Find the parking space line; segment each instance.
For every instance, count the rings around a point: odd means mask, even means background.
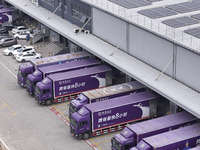
[[[110,139],[105,141],[104,141],[96,143],[96,144],[100,144],[105,143],[110,141]]]
[[[94,140],[90,138],[89,140],[93,143],[99,148],[101,149],[99,150],[103,150],[97,143],[93,141]]]
[[[10,110],[8,111],[11,111],[11,115],[14,116],[18,115],[7,105],[9,104],[7,104],[2,100],[0,98],[0,100],[2,103],[3,104],[1,108],[0,109],[4,109],[2,108],[6,107]]]
[[[16,79],[18,77],[9,69],[0,61],[0,64],[6,68]]]

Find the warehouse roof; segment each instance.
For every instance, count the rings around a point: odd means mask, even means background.
[[[93,54],[99,57],[127,74],[135,79],[151,88],[171,101],[177,104],[193,114],[199,118],[200,118],[200,94],[190,88],[179,82],[164,74],[157,80],[156,79],[160,73],[159,71],[144,63],[122,51],[111,45],[91,34],[83,34],[85,33],[75,34],[74,29],[78,27],[74,25],[63,19],[58,16],[51,13],[47,10],[41,7],[34,6],[29,0],[5,0],[10,3],[32,17],[39,21],[53,30],[64,36],[75,43],[79,45]],[[132,65],[126,65],[130,63]]]

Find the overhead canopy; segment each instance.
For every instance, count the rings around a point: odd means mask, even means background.
[[[160,73],[159,71],[144,63],[122,51],[91,34],[86,34],[82,33],[76,34],[74,33],[74,29],[78,28],[78,27],[56,15],[41,7],[34,6],[29,0],[6,0],[6,1],[37,20],[48,27],[62,35],[70,40],[75,43],[79,45],[88,51],[107,62],[125,73],[130,76],[134,78],[168,99],[196,116],[200,119],[200,94],[192,89],[177,81],[164,74],[157,80],[156,79]]]

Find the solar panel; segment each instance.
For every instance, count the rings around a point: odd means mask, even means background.
[[[191,17],[196,18],[194,19],[200,20],[200,12],[199,14],[191,15]]]
[[[165,6],[165,7],[178,12],[181,13],[185,13],[195,11],[200,10],[200,1],[198,0],[199,1],[185,2],[176,4]]]
[[[174,28],[176,28],[186,26],[196,24],[200,22],[190,17],[186,16],[184,17],[183,17],[171,19],[165,20],[161,22],[163,23]]]
[[[144,6],[151,5],[151,2],[144,0],[109,0],[109,1],[121,6],[127,8],[127,9],[139,7]]]
[[[199,38],[200,38],[200,28],[194,28],[186,30],[184,32],[191,35],[196,37]]]
[[[148,0],[146,1],[153,2],[158,2],[163,0]]]
[[[138,13],[153,19],[155,19],[168,16],[176,15],[177,13],[169,9],[162,7],[159,7],[155,8],[149,9],[138,11]]]

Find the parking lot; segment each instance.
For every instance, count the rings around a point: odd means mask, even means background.
[[[111,144],[110,140],[117,132],[114,133],[96,137],[94,137],[86,141],[74,138],[70,133],[68,114],[68,108],[69,102],[62,103],[53,105],[49,107],[41,106],[35,102],[34,98],[28,95],[25,89],[19,87],[16,80],[17,76],[17,71],[18,67],[21,63],[16,61],[15,59],[10,56],[6,56],[2,53],[5,48],[0,48],[0,88],[0,121],[5,123],[1,124],[0,132],[0,136],[8,147],[15,150],[24,149],[48,149],[52,150],[54,149],[58,150],[69,149],[78,149],[86,150],[90,149],[105,150],[110,149]],[[18,43],[24,45],[30,45],[26,40],[19,40]],[[40,48],[36,49],[36,51],[40,52]],[[38,43],[36,46],[41,47]],[[46,43],[40,43],[44,45]],[[42,57],[47,57],[47,55]]]

